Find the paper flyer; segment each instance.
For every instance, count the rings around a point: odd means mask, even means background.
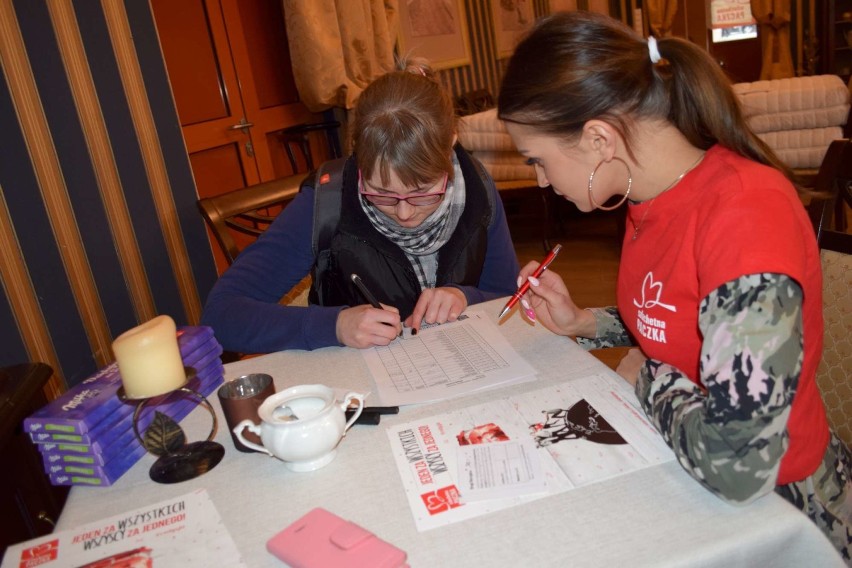
[[[99,521],[11,546],[6,551],[1,568],[65,567],[88,568],[116,567],[131,568],[175,567],[246,566],[232,538],[226,529],[206,490],[198,490],[185,495],[143,507]]]
[[[674,459],[674,455],[641,410],[629,386],[598,374],[562,384],[392,427],[387,430],[393,453],[418,530],[423,531],[493,512]],[[516,447],[495,447],[496,453],[478,455],[465,451],[464,446],[516,442]],[[482,499],[482,495],[472,493],[466,499],[464,487],[474,488],[473,477],[478,479],[476,491],[487,489],[495,498]],[[477,467],[496,468],[492,471],[476,472]],[[524,453],[535,452],[537,460]]]

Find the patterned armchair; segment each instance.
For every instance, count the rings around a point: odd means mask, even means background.
[[[852,142],[846,138],[832,142],[821,167],[817,179],[817,189],[831,194],[834,198],[813,204],[816,209],[811,211],[812,218],[816,223],[823,273],[823,300],[825,339],[823,356],[817,374],[817,382],[821,392],[831,426],[848,447],[852,448],[852,382],[849,377],[852,370],[852,235],[838,230],[837,218],[839,213],[845,219],[846,213],[844,197],[852,186]]]

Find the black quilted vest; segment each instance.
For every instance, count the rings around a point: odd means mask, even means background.
[[[375,230],[359,204],[355,159],[350,157],[344,165],[339,220],[327,250],[319,250],[312,273],[313,283],[309,302],[325,306],[358,305],[368,303],[349,278],[352,273],[358,274],[379,302],[399,308],[402,320],[412,313],[420,292],[420,286],[416,275],[404,252],[395,244]],[[477,285],[483,268],[487,246],[487,229],[493,215],[492,192],[484,186],[480,166],[458,144],[455,149],[465,181],[466,193],[465,208],[452,237],[439,251],[436,278],[437,288],[446,284]],[[317,194],[324,189],[315,187]]]

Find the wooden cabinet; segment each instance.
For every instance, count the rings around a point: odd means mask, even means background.
[[[52,374],[51,367],[41,363],[19,365],[0,369],[0,457],[0,538],[0,558],[9,545],[51,533],[65,502],[69,487],[52,487],[44,471],[44,465],[39,452],[22,428],[23,419],[48,402],[41,389]]]
[[[823,73],[839,75],[845,81],[849,81],[852,71],[852,0],[828,0],[822,4],[822,45],[821,69]]]

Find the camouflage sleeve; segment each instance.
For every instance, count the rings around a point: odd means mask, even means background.
[[[616,307],[612,306],[603,308],[588,308],[588,311],[592,312],[595,317],[596,323],[596,335],[594,338],[576,337],[577,342],[583,349],[587,350],[632,345],[630,337],[618,312]]]
[[[706,391],[687,378],[680,370],[659,361],[648,360],[640,373],[636,393],[646,412],[688,473],[708,489],[728,502],[747,503],[774,489],[781,458],[788,446],[786,427],[803,360],[802,292],[797,283],[785,275],[764,273],[744,276],[720,286],[702,301],[699,308],[699,327],[703,336],[699,372]]]

